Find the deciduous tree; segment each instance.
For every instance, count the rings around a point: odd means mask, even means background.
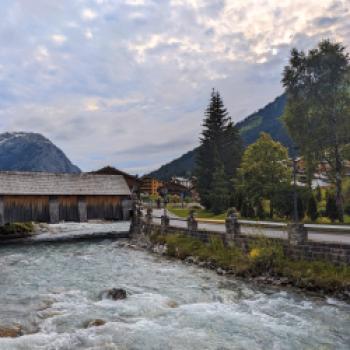
[[[311,50],[307,53],[293,49],[291,53],[290,64],[285,67],[282,81],[287,93],[287,105],[284,119],[291,136],[306,159],[326,159],[331,168],[330,177],[334,182],[336,189],[336,203],[339,220],[343,221],[342,177],[343,171],[342,146],[349,142],[350,134],[350,69],[349,56],[345,51],[345,47],[339,43],[332,43],[328,39],[320,42],[316,48]]]

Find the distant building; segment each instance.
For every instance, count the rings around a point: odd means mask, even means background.
[[[163,184],[162,182],[155,178],[147,177],[143,177],[142,179],[141,177],[140,193],[145,193],[151,195],[157,195],[159,190]]]
[[[186,196],[190,195],[190,190],[186,187],[181,184],[171,181],[163,183],[163,184],[158,190],[158,192],[162,192],[167,194],[170,195]]]
[[[56,223],[60,221],[85,221],[91,219],[98,219],[119,220],[128,218],[128,214],[130,207],[130,190],[123,176],[83,174],[62,174],[26,172],[0,172],[0,226],[6,223],[31,221]]]
[[[91,172],[91,174],[102,175],[122,175],[125,179],[128,185],[131,192],[134,193],[138,193],[140,189],[141,180],[137,177],[139,176],[132,175],[120,170],[110,166],[106,166],[98,170]]]
[[[171,178],[171,182],[174,183],[181,185],[189,190],[193,187],[192,181],[189,179],[182,177],[175,177],[175,176]]]

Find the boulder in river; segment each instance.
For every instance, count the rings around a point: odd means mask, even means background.
[[[127,297],[127,293],[124,289],[116,288],[112,288],[108,290],[103,292],[102,292],[101,296],[103,297],[101,298],[107,298],[115,300],[119,300],[126,299]]]
[[[85,328],[87,328],[101,326],[102,326],[107,322],[101,319],[93,319],[95,320],[91,320],[87,322],[86,321]]]
[[[17,337],[22,335],[22,327],[19,325],[13,325],[11,326],[0,326],[0,337],[13,337],[11,338]]]

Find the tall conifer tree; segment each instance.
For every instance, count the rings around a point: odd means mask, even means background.
[[[214,209],[213,206],[218,207],[213,202],[214,197],[213,192],[218,183],[217,175],[213,183],[214,173],[218,174],[218,163],[224,167],[220,172],[223,178],[220,187],[221,192],[224,185],[229,196],[233,191],[231,179],[236,175],[236,170],[239,165],[243,148],[241,138],[237,129],[234,125],[224,105],[219,92],[213,89],[209,105],[205,112],[205,118],[203,124],[204,129],[200,141],[200,145],[196,163],[197,188],[203,205],[210,209]],[[215,199],[216,204],[218,199]]]

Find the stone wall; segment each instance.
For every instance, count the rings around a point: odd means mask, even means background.
[[[235,244],[245,251],[248,251],[250,245],[259,238],[252,235],[245,235],[241,234],[240,228],[237,220],[234,216],[226,220],[226,233],[218,232],[212,232],[198,229],[193,216],[190,216],[187,221],[187,228],[182,228],[171,226],[171,219],[162,217],[161,224],[154,223],[151,209],[149,209],[147,214],[144,218],[140,210],[136,211],[132,221],[132,234],[135,235],[143,234],[148,235],[159,230],[162,234],[181,233],[194,237],[207,242],[210,236],[215,236],[219,237],[227,244]],[[314,260],[323,260],[339,264],[343,264],[350,265],[350,245],[345,244],[318,242],[308,241],[307,234],[302,226],[301,231],[301,236],[304,239],[295,239],[295,232],[289,236],[288,240],[276,238],[268,238],[271,240],[281,243],[284,249],[285,255],[296,260],[303,259],[311,261]]]

